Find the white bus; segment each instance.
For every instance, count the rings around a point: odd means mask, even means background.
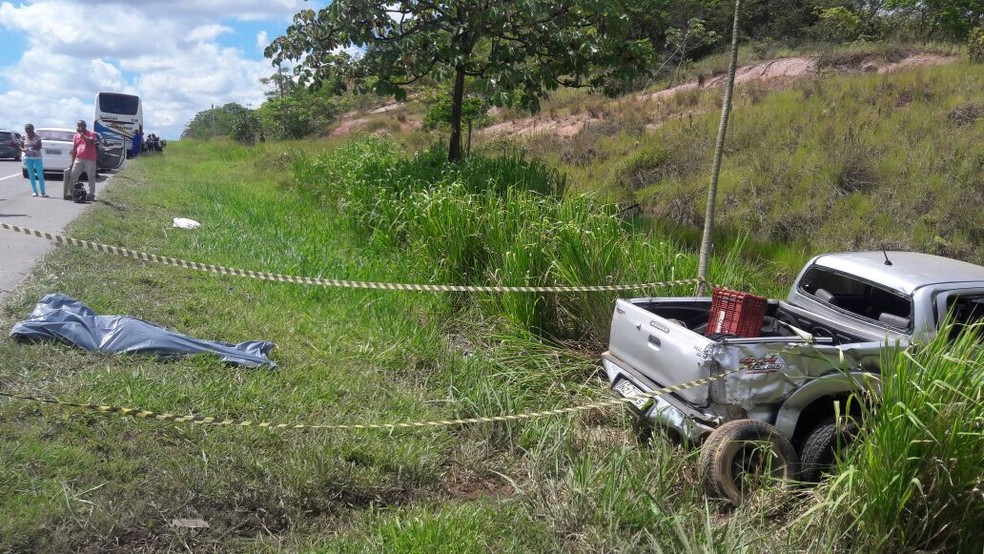
[[[140,96],[114,92],[100,92],[96,94],[93,130],[101,136],[97,165],[101,169],[115,169],[121,166],[133,148],[133,138],[136,133],[143,133],[143,117]]]

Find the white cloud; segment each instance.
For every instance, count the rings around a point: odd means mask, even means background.
[[[102,89],[138,94],[143,98],[146,131],[175,139],[199,111],[233,102],[256,108],[265,100],[264,87],[259,81],[275,71],[261,53],[270,40],[284,31],[294,13],[305,8],[317,9],[326,2],[306,2],[299,0],[142,0],[39,0],[26,4],[0,3],[0,28],[22,35],[26,48],[19,58],[0,66],[0,127],[19,127],[29,121],[39,126],[69,126],[79,118],[91,119],[94,94]],[[250,31],[237,33],[237,26],[245,22]],[[255,30],[267,23],[270,30]]]
[[[187,41],[209,41],[214,39],[220,35],[226,33],[232,33],[233,29],[227,26],[212,24],[195,27],[184,37]]]

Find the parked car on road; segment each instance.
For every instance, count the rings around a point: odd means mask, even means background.
[[[21,136],[18,132],[9,130],[0,130],[0,158],[11,158],[15,160],[21,160],[22,156],[22,152],[19,147],[15,142],[19,142],[21,140]]]
[[[37,128],[36,132],[42,139],[42,153],[44,173],[61,173],[71,165],[71,152],[73,145],[74,129],[64,128]],[[23,175],[27,177],[26,166],[22,171]]]
[[[71,153],[73,146],[73,139],[76,132],[75,129],[65,128],[37,128],[36,133],[41,136],[43,148],[42,152],[44,173],[60,175],[71,166]],[[26,167],[22,167],[22,173],[25,178],[28,176]],[[83,179],[88,176],[83,172]]]

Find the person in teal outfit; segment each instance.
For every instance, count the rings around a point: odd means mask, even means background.
[[[40,197],[49,197],[46,193],[44,177],[42,153],[42,140],[40,135],[36,134],[33,124],[29,123],[25,125],[25,135],[21,139],[19,146],[23,154],[24,165],[29,177],[34,197],[38,197],[40,192]]]

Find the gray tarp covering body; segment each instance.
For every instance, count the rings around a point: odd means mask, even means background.
[[[276,367],[275,363],[266,356],[275,345],[270,341],[247,341],[236,344],[191,338],[164,327],[130,316],[100,316],[76,299],[60,294],[47,294],[37,305],[29,318],[14,325],[10,332],[11,337],[35,341],[56,340],[94,352],[127,353],[149,353],[165,358],[170,358],[202,353],[216,354],[225,362],[252,368],[263,366]]]

